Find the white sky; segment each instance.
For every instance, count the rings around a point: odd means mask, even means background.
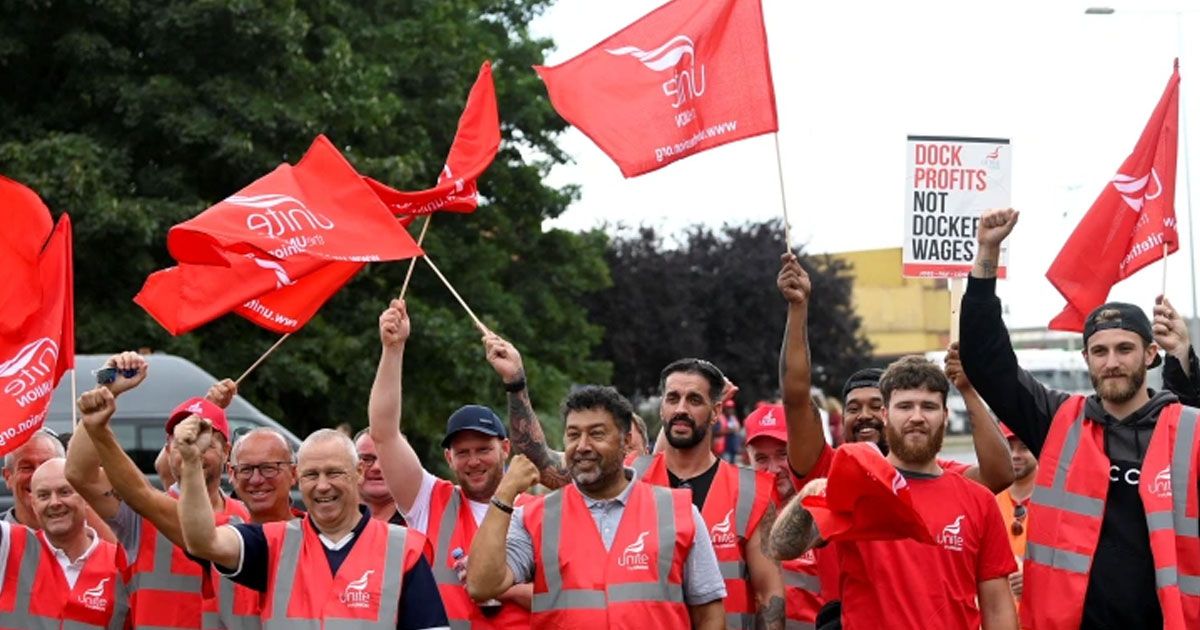
[[[1191,68],[1200,68],[1200,37],[1200,1],[1128,0],[1097,5],[1116,8],[1111,16],[1084,15],[1088,2],[1021,0],[994,2],[935,0],[818,2],[763,0],[779,117],[781,151],[793,237],[815,253],[901,246],[905,192],[905,143],[907,135],[951,135],[1011,138],[1013,154],[1013,203],[1023,214],[1010,243],[1010,280],[1001,287],[1011,326],[1043,326],[1065,303],[1043,276],[1065,239],[1132,149],[1168,79],[1174,57],[1181,58],[1181,123],[1200,163],[1200,93],[1190,87]],[[561,145],[576,161],[552,171],[551,185],[581,184],[583,198],[551,225],[584,230],[603,223],[648,224],[671,232],[696,222],[718,227],[725,221],[759,220],[779,215],[781,206],[773,137],[767,135],[713,149],[638,178],[624,179],[613,162],[574,128],[562,136]],[[534,23],[534,34],[552,37],[559,45],[547,63],[562,63],[661,4],[662,0],[560,0]],[[1182,312],[1192,312],[1187,235],[1189,224],[1184,160],[1186,141],[1181,136],[1176,201],[1182,246],[1169,262],[1168,295]],[[1114,289],[1111,297],[1149,306],[1162,285],[1162,265],[1156,263]],[[1177,10],[1185,42],[1178,51]]]

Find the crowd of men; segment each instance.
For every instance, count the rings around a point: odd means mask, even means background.
[[[483,336],[484,353],[508,399],[504,416],[483,405],[465,405],[450,416],[441,443],[451,479],[438,478],[410,445],[402,424],[403,359],[413,326],[402,300],[393,300],[379,317],[381,352],[368,406],[369,429],[352,437],[333,428],[315,431],[294,452],[283,435],[264,427],[232,440],[224,411],[237,392],[229,379],[179,406],[163,423],[168,439],[159,463],[166,490],[154,488],[122,448],[109,423],[123,393],[150,382],[146,359],[131,351],[112,357],[77,403],[82,416],[66,448],[50,433],[40,432],[4,459],[3,475],[17,503],[0,521],[0,627],[9,628],[814,628],[1011,629],[1200,628],[1200,553],[1197,409],[1200,369],[1181,318],[1164,298],[1149,317],[1137,306],[1110,302],[1089,315],[1082,340],[1096,394],[1072,395],[1046,389],[1017,365],[994,290],[999,247],[1018,221],[1015,211],[988,211],[980,221],[978,256],[962,303],[962,340],[948,349],[944,368],[918,356],[855,372],[844,384],[839,448],[829,444],[812,388],[807,313],[821,302],[795,255],[783,255],[777,283],[787,315],[779,362],[781,404],[759,406],[742,421],[749,468],[731,463],[712,447],[732,386],[717,366],[700,358],[679,359],[660,372],[662,433],[655,442],[627,399],[610,386],[582,385],[561,401],[564,451],[550,449],[531,401],[531,389],[518,348],[492,332]],[[978,465],[939,458],[947,423],[946,397],[952,384],[964,396]],[[1165,350],[1164,391],[1149,390],[1145,371],[1159,362]],[[237,498],[222,491],[223,475],[232,482]],[[297,487],[304,510],[292,506]]]

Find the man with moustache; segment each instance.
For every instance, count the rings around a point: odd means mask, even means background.
[[[85,521],[87,505],[66,480],[64,473],[64,458],[47,459],[31,476],[33,514],[42,528],[36,531],[16,524],[0,522],[0,569],[4,586],[0,591],[0,626],[7,628],[123,628],[128,607],[126,587],[123,574],[127,566],[124,553],[118,545],[103,540]]]
[[[426,535],[434,545],[433,570],[448,615],[455,627],[490,628],[528,628],[532,587],[520,584],[498,595],[496,600],[477,604],[470,599],[457,573],[464,566],[469,566],[467,552],[503,474],[510,447],[503,422],[491,409],[477,405],[465,405],[450,416],[442,443],[446,463],[454,473],[457,483],[439,479],[426,470],[401,430],[401,380],[404,350],[411,331],[411,323],[403,300],[393,300],[378,320],[382,351],[369,402],[370,438],[386,485],[411,528]]]
[[[667,444],[663,452],[652,455],[630,456],[629,461],[640,480],[654,485],[691,489],[693,501],[709,527],[714,548],[726,579],[725,620],[732,628],[754,628],[758,624],[774,629],[782,629],[785,622],[784,587],[779,565],[767,552],[768,534],[778,505],[772,476],[735,466],[716,457],[711,449],[712,432],[728,381],[718,368],[708,361],[693,358],[675,361],[660,372],[660,412]],[[549,449],[531,404],[520,354],[512,344],[491,333],[485,336],[488,357],[509,392],[509,416],[516,450],[534,462],[539,468],[542,484],[555,489],[570,483],[570,475],[564,463],[563,454]]]
[[[1148,389],[1146,371],[1159,363],[1159,345],[1169,351],[1163,378],[1168,383],[1197,378],[1184,321],[1164,298],[1154,308],[1153,324],[1138,306],[1113,301],[1095,308],[1084,321],[1083,352],[1095,390],[1093,396],[1072,395],[1043,387],[1017,364],[994,289],[1000,248],[1018,221],[1017,211],[989,210],[980,218],[976,259],[963,300],[961,322],[963,369],[984,400],[1040,462],[1029,510],[1021,614],[1023,625],[1033,628],[1183,629],[1200,627],[1200,543],[1197,539],[1197,450],[1200,446],[1196,409],[1180,405],[1173,393]]]
[[[359,431],[354,437],[354,442],[359,458],[365,469],[359,485],[360,498],[368,509],[372,517],[392,524],[404,526],[406,522],[395,501],[384,477],[383,470],[374,441],[370,435],[370,428]]]
[[[725,589],[704,522],[686,492],[635,482],[632,471],[622,466],[629,444],[633,407],[611,387],[586,386],[573,391],[563,403],[565,457],[571,484],[514,508],[513,500],[538,482],[539,470],[522,455],[514,457],[492,500],[492,504],[472,544],[471,555],[477,559],[468,567],[467,586],[476,601],[494,597],[518,583],[532,583],[534,603],[531,628],[646,628],[664,629],[700,628],[714,630],[726,627],[722,600]]]
[[[974,628],[1015,630],[1018,626],[1007,577],[1016,569],[994,498],[985,488],[959,475],[945,472],[935,461],[946,429],[948,381],[943,371],[923,357],[910,356],[891,364],[879,382],[885,405],[884,426],[890,448],[887,458],[911,489],[912,503],[933,534],[935,545],[910,540],[834,540],[841,575],[842,623],[845,628],[873,628],[939,630]],[[820,533],[799,499],[820,490],[823,479],[808,484],[784,509],[772,533],[772,546],[783,559],[794,558],[820,542]]]

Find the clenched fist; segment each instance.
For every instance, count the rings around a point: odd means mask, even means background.
[[[781,256],[782,266],[777,278],[777,285],[781,293],[790,305],[799,306],[806,305],[811,294],[811,280],[793,253],[787,253]]]
[[[502,479],[495,495],[510,505],[518,495],[528,490],[538,483],[540,476],[538,468],[527,458],[523,455],[518,454],[511,459],[508,465],[508,469]]]
[[[1019,218],[1019,212],[1011,208],[1006,209],[994,209],[984,212],[980,219],[977,236],[978,240],[981,245],[999,246],[1011,233]]]
[[[81,421],[88,431],[105,428],[116,410],[115,397],[112,391],[104,386],[99,386],[81,395],[77,403],[78,408],[82,415]]]
[[[148,371],[148,364],[144,357],[136,352],[128,351],[110,357],[104,364],[103,368],[113,368],[118,371],[115,380],[104,386],[116,396],[136,387],[146,378]],[[135,376],[127,377],[121,373],[136,372]]]
[[[184,461],[191,462],[197,461],[203,452],[211,446],[213,429],[210,423],[196,415],[192,415],[175,425],[173,433],[174,439],[173,448],[179,451]]]
[[[500,377],[504,383],[513,383],[524,377],[523,363],[520,354],[515,346],[489,330],[482,339],[486,349],[486,356],[488,361]]]
[[[237,384],[231,379],[224,379],[210,387],[206,395],[206,399],[223,409],[228,408],[237,392]]]
[[[384,347],[390,349],[397,349],[403,347],[411,331],[411,324],[407,312],[405,300],[393,299],[387,309],[380,315],[379,320],[380,339]]]

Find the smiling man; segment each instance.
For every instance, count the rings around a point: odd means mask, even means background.
[[[1158,364],[1160,346],[1168,351],[1163,381],[1186,383],[1197,376],[1185,322],[1164,298],[1155,306],[1153,323],[1136,305],[1111,301],[1096,308],[1086,318],[1083,329],[1083,352],[1095,391],[1091,396],[1073,395],[1044,387],[1018,365],[994,290],[1000,247],[1017,223],[1018,212],[1008,209],[987,211],[980,219],[977,256],[963,300],[961,315],[961,358],[964,371],[983,399],[1040,462],[1029,509],[1021,616],[1024,627],[1041,628],[1183,629],[1200,627],[1200,555],[1197,551],[1197,450],[1200,446],[1196,409],[1180,405],[1174,393],[1150,390],[1146,382],[1147,370]]]

